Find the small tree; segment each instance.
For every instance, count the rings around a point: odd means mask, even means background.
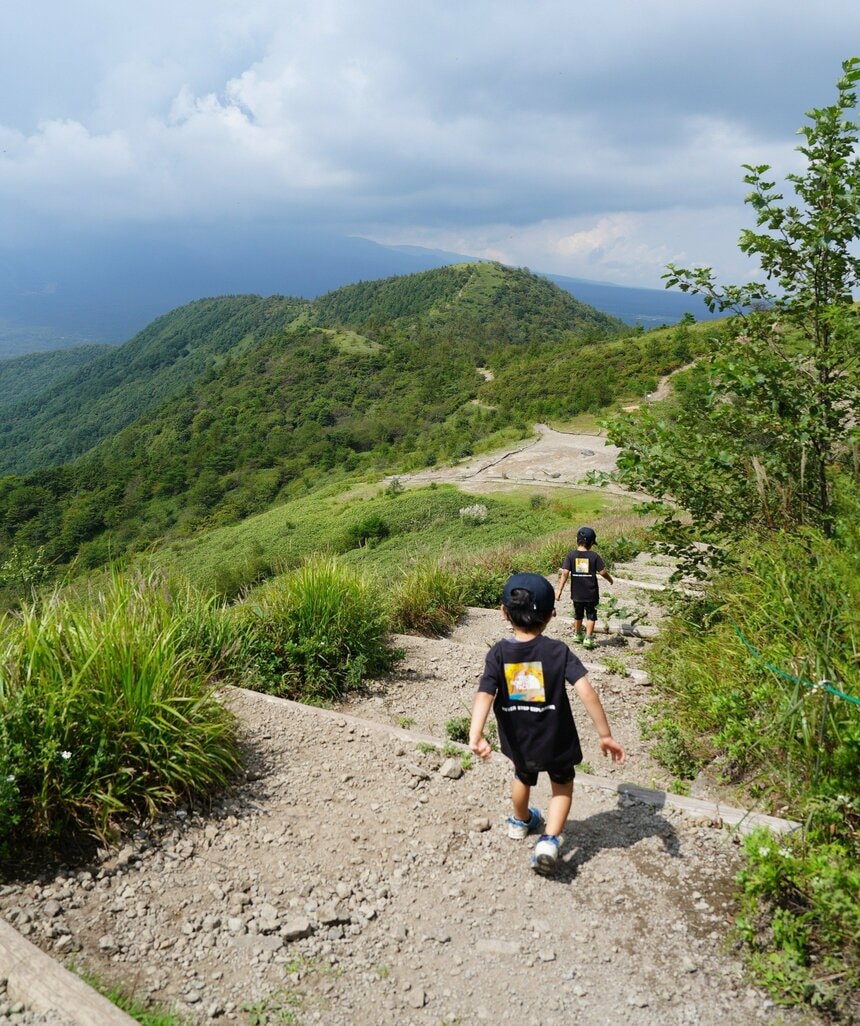
[[[696,534],[715,541],[751,524],[773,529],[805,523],[833,532],[833,473],[850,451],[849,441],[856,428],[858,397],[858,316],[851,295],[860,282],[860,260],[852,249],[860,236],[860,159],[857,152],[856,85],[860,77],[860,57],[843,62],[836,104],[807,112],[811,124],[800,130],[805,142],[798,149],[806,159],[805,172],[786,176],[796,197],[789,203],[768,178],[769,165],[746,165],[745,181],[753,188],[746,201],[756,210],[758,231],[744,229],[738,243],[743,252],[758,257],[767,280],[740,286],[718,286],[710,268],[687,269],[669,265],[665,283],[702,296],[708,308],[733,314],[727,334],[714,340],[714,349],[702,366],[703,380],[670,422],[648,415],[618,419],[610,425],[610,438],[623,449],[618,468],[622,480],[676,506],[661,506],[675,541]],[[677,512],[679,507],[693,518],[686,530]]]

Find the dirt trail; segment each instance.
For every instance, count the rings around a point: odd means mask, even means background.
[[[816,1023],[798,1013],[777,1011],[764,993],[748,985],[728,944],[739,849],[732,834],[708,817],[695,817],[578,783],[556,878],[537,877],[530,868],[530,841],[512,841],[504,832],[511,772],[501,755],[468,769],[403,730],[445,740],[445,722],[468,712],[487,646],[504,631],[498,611],[472,609],[449,639],[394,637],[404,656],[391,675],[335,711],[312,709],[239,690],[226,695],[241,720],[248,771],[237,791],[204,813],[188,808],[134,836],[125,847],[88,866],[60,867],[36,881],[13,881],[0,888],[0,914],[46,951],[136,989],[141,997],[172,1006],[199,1023],[278,1023],[399,1026],[468,1026],[507,1018],[527,1026],[596,1026],[612,1021],[648,1026],[735,1026]],[[581,653],[631,761],[619,768],[599,758],[591,728],[579,709],[584,751],[592,772],[652,787],[668,780],[638,736],[637,717],[651,692],[628,673],[637,669],[645,641],[601,635],[596,651]],[[649,594],[619,583],[618,594],[640,616],[658,620]],[[630,577],[666,574],[644,556],[623,569]],[[18,1012],[7,1019],[18,1026],[61,1021]],[[560,615],[550,632],[569,639],[570,624]],[[549,795],[543,780],[533,796],[544,809]]]
[[[373,724],[355,725],[342,716],[237,691],[230,698],[244,726],[248,779],[205,815],[188,809],[136,835],[126,847],[98,864],[63,868],[35,882],[0,887],[0,913],[45,950],[136,988],[141,996],[172,1005],[199,1022],[431,1025],[492,1023],[502,1018],[529,1026],[601,1026],[609,1021],[649,1026],[746,1026],[753,1022],[801,1024],[801,1016],[777,1013],[763,993],[746,985],[739,964],[725,944],[732,917],[731,883],[740,863],[730,833],[704,821],[578,785],[556,878],[537,877],[529,867],[529,841],[511,841],[503,829],[510,775],[504,759],[497,757],[452,779],[444,759]],[[417,713],[426,695],[442,689],[438,673],[455,652],[444,642],[412,659],[410,712]],[[462,677],[474,676],[473,652],[461,646]],[[544,808],[547,795],[539,785],[535,798]],[[10,1023],[40,1021],[13,1015]]]
[[[85,865],[56,866],[36,879],[9,880],[0,887],[0,914],[45,951],[135,989],[141,998],[173,1006],[196,1023],[327,1023],[333,1026],[466,1026],[505,1020],[516,1026],[603,1026],[608,1022],[653,1026],[802,1026],[818,1019],[776,1009],[764,993],[748,985],[727,941],[734,913],[731,895],[740,857],[735,837],[713,822],[578,784],[556,878],[537,877],[529,867],[530,844],[505,835],[510,769],[500,755],[459,775],[460,763],[403,736],[404,725],[444,741],[446,720],[467,714],[488,643],[501,636],[503,624],[497,611],[472,610],[449,639],[395,638],[405,656],[387,680],[375,682],[341,711],[316,710],[234,689],[226,697],[239,716],[249,771],[233,793],[206,810],[185,809],[135,834],[123,848]],[[655,787],[669,782],[639,737],[638,716],[650,693],[637,673],[645,642],[605,636],[585,661],[631,761],[616,768],[599,757],[587,717],[580,730],[592,772]],[[532,449],[474,471],[464,486],[492,486],[504,473],[519,480],[569,483],[582,474],[582,459],[607,467],[614,457],[602,440],[544,430]],[[617,573],[616,599],[653,623],[660,616],[650,594],[622,580],[666,577],[658,562],[641,559]],[[59,1021],[18,1010],[4,1021],[18,1025]],[[533,796],[544,809],[548,796],[543,780]],[[570,628],[560,616],[551,631],[565,637]]]
[[[524,441],[514,448],[469,459],[452,466],[436,467],[397,477],[401,484],[419,486],[433,482],[457,484],[464,492],[478,494],[519,485],[540,485],[546,487],[571,487],[594,488],[584,483],[585,476],[591,471],[608,473],[615,468],[618,450],[601,435],[560,432],[541,423],[534,426],[539,436],[533,441]],[[615,494],[633,494],[611,483],[605,490]]]

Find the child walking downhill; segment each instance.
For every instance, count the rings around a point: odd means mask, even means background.
[[[557,869],[562,831],[570,810],[576,765],[582,761],[581,747],[565,684],[569,681],[585,707],[600,738],[600,749],[616,763],[624,763],[626,756],[622,745],[612,737],[605,711],[586,675],[585,667],[563,641],[542,635],[555,613],[553,586],[541,575],[520,572],[510,577],[504,588],[501,611],[512,627],[513,637],[500,640],[488,651],[473,707],[469,740],[470,750],[483,759],[489,759],[492,749],[483,732],[491,707],[496,715],[501,751],[513,762],[512,815],[506,819],[508,835],[518,840],[540,832],[531,861],[535,871],[548,876]],[[540,771],[549,774],[552,795],[545,822],[539,810],[529,806],[530,790],[537,782]]]
[[[577,549],[569,551],[562,565],[556,598],[560,599],[565,583],[569,575],[571,580],[571,596],[574,613],[574,641],[587,649],[595,649],[593,635],[597,618],[597,607],[599,603],[599,593],[598,574],[612,584],[613,580],[599,554],[591,551],[596,541],[596,532],[590,527],[581,527],[577,533]],[[583,616],[587,624],[583,633]]]

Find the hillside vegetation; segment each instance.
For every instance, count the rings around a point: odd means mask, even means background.
[[[81,441],[96,420],[103,432],[137,402],[148,404],[159,388],[172,394],[77,460],[0,479],[0,556],[15,554],[9,577],[35,552],[44,563],[59,565],[77,556],[89,568],[160,539],[234,522],[329,481],[334,474],[378,472],[463,458],[498,432],[526,434],[529,421],[552,410],[559,417],[599,408],[610,394],[654,386],[658,374],[683,362],[704,339],[684,326],[661,339],[634,333],[623,344],[611,343],[619,326],[536,276],[491,265],[465,265],[379,283],[361,283],[306,305],[288,325],[258,337],[264,329],[296,311],[291,301],[234,297],[197,303],[160,320],[117,353],[101,358],[80,372],[93,378],[92,402],[81,401],[75,436]],[[32,438],[44,458],[51,438],[63,439],[72,396],[57,386],[53,397],[68,407],[60,418],[43,417],[44,432]],[[590,368],[605,362],[610,373],[577,382],[567,373],[571,353],[578,353]],[[211,331],[206,347],[192,348],[190,339]],[[495,367],[495,381],[487,382],[478,367]],[[183,374],[197,377],[176,388]],[[121,368],[124,349],[128,375]]]
[[[15,407],[21,408],[25,404],[40,402],[42,395],[64,380],[109,351],[111,347],[99,344],[90,344],[60,350],[32,353],[18,357],[0,360],[0,418],[15,417]]]
[[[157,408],[213,368],[224,355],[259,340],[292,319],[305,302],[280,297],[232,296],[200,300],[159,318],[122,347],[102,347],[100,355],[71,373],[60,374],[56,369],[67,365],[67,351],[39,354],[38,364],[47,372],[41,389],[31,380],[29,392],[6,406],[0,442],[0,473],[20,472],[71,461],[146,413]],[[0,382],[4,365],[0,364]]]

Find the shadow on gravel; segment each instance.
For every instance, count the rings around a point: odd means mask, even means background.
[[[611,811],[598,813],[583,820],[569,820],[565,826],[564,839],[558,869],[552,879],[562,883],[572,883],[580,867],[605,850],[630,848],[640,841],[650,837],[659,837],[667,854],[672,857],[680,857],[680,843],[675,829],[671,822],[659,814],[657,807],[640,803],[628,804],[625,796],[620,794],[618,808]]]

